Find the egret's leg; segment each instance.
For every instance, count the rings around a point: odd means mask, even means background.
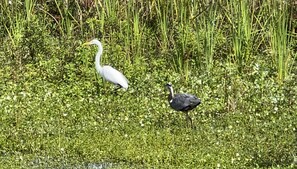
[[[117,94],[117,91],[122,87],[119,85],[115,85],[117,86],[114,90],[114,94]]]
[[[96,79],[96,85],[95,83],[97,90],[98,95],[100,92],[100,87],[99,80],[97,74],[95,75]]]
[[[103,89],[107,89],[106,88],[105,80],[102,78],[101,78],[103,86]]]
[[[116,86],[115,91],[119,90],[121,87],[120,85],[116,85],[117,87]]]

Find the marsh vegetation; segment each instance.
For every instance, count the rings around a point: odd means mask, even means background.
[[[296,168],[297,142],[297,107],[296,103],[297,85],[296,50],[297,42],[296,1],[265,0],[261,1],[208,1],[204,0],[194,1],[174,0],[169,2],[161,0],[131,0],[127,1],[106,0],[102,1],[80,0],[64,1],[50,0],[46,1],[28,0],[2,1],[0,5],[0,119],[0,168],[93,168],[101,165],[108,168]],[[105,65],[111,65],[124,73],[129,81],[128,91],[119,90],[115,95],[113,85],[104,81],[95,71],[94,58],[97,48],[81,46],[85,42],[98,37],[104,47],[101,63]],[[195,129],[188,128],[185,122],[184,115],[171,109],[167,101],[168,92],[163,86],[170,81],[175,87],[176,91],[195,94],[201,99],[202,104],[190,113]]]

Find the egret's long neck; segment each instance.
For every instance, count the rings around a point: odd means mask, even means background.
[[[100,63],[100,59],[102,54],[103,48],[102,50],[102,46],[100,43],[98,46],[98,51],[95,57],[95,66],[97,71],[100,72],[101,72],[102,67],[101,67]]]

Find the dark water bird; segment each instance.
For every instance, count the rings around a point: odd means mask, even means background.
[[[164,85],[169,89],[170,92],[168,96],[168,100],[170,105],[173,109],[177,111],[181,111],[185,113],[187,122],[187,125],[189,120],[192,128],[193,127],[192,120],[188,113],[188,112],[198,106],[201,102],[201,100],[195,96],[191,94],[185,94],[187,93],[180,94],[182,93],[174,94],[174,93],[172,85],[168,83],[168,84]]]
[[[114,84],[119,86],[121,88],[127,89],[128,87],[128,81],[127,79],[122,73],[110,66],[101,66],[100,64],[100,60],[103,50],[103,48],[101,42],[96,39],[93,39],[92,41],[82,44],[85,45],[97,45],[98,47],[98,51],[95,57],[95,67],[98,73],[106,80]]]

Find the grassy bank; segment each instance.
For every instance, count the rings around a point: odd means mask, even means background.
[[[161,0],[151,1],[97,1],[79,0],[63,2],[53,0],[44,2],[27,0],[23,1],[3,2],[0,6],[1,11],[0,39],[2,43],[0,53],[0,112],[1,116],[0,135],[0,168],[90,168],[101,165],[108,168],[296,168],[297,144],[296,125],[297,121],[296,88],[296,4],[266,0],[261,3],[246,1],[220,1],[213,3],[206,1],[185,1],[175,0],[170,3]],[[94,58],[97,48],[81,46],[83,43],[96,37],[103,43],[102,63],[111,65],[125,74],[129,81],[129,89],[115,94],[113,85],[103,80],[95,71]],[[203,103],[196,109],[190,112],[195,128],[187,128],[186,122],[182,113],[173,111],[169,106],[167,100],[167,92],[163,86],[170,81],[178,92],[192,93],[200,97]]]

